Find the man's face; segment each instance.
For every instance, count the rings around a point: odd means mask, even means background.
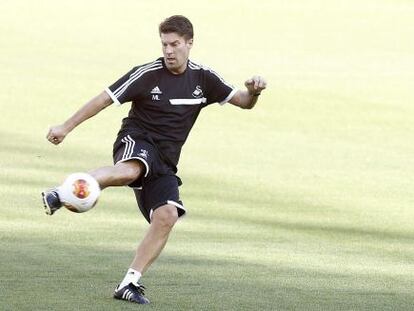
[[[192,46],[193,39],[185,40],[185,38],[181,36],[176,33],[161,33],[160,36],[162,45],[162,49],[165,63],[168,69],[174,74],[179,74],[184,72],[186,68],[190,50]]]

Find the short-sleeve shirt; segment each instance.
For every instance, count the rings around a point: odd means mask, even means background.
[[[107,88],[106,91],[115,103],[119,105],[128,102],[133,102],[127,118],[123,119],[120,133],[124,131],[133,133],[147,139],[155,145],[163,159],[176,170],[182,148],[202,108],[217,102],[223,104],[230,100],[236,92],[233,86],[229,85],[216,73],[212,70],[189,60],[185,71],[181,74],[173,74],[166,67],[162,57],[153,62],[135,67],[117,81]]]

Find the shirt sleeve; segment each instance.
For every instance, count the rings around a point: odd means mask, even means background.
[[[222,105],[229,101],[234,95],[238,91],[233,86],[224,81],[224,79],[220,77],[217,73],[210,69],[206,70],[207,95],[207,105],[217,102]]]
[[[144,89],[143,84],[143,76],[147,73],[162,68],[162,65],[160,61],[156,61],[145,65],[132,68],[132,69],[110,86],[105,89],[105,90],[111,98],[115,104],[120,105],[126,102],[129,102],[139,98],[143,93]]]

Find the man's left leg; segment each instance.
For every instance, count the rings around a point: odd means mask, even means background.
[[[159,255],[163,249],[168,239],[170,233],[174,225],[178,219],[177,207],[167,204],[156,209],[152,215],[151,224],[146,234],[137,249],[135,257],[131,265],[132,268],[138,271],[142,274],[145,272],[152,263]]]
[[[128,300],[142,304],[149,303],[148,299],[143,296],[143,291],[142,287],[138,282],[142,275],[160,254],[166,244],[170,233],[174,225],[178,219],[177,207],[168,203],[158,208],[153,212],[149,229],[143,239],[138,246],[135,256],[124,279],[115,291],[114,298]]]

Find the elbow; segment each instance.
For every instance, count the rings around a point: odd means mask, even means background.
[[[245,110],[250,110],[254,108],[255,104],[254,103],[250,103],[248,104],[240,107]]]
[[[250,96],[249,96],[247,92],[243,93],[239,92],[234,95],[234,96],[229,102],[234,105],[242,109],[246,109],[250,110],[251,109],[255,106],[257,99],[258,98],[253,98]]]

